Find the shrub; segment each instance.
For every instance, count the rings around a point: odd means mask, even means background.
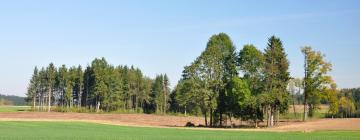
[[[185,126],[186,127],[195,127],[195,124],[191,123],[192,122],[187,122]]]

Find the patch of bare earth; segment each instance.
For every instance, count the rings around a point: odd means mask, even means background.
[[[111,124],[118,125],[141,126],[146,126],[169,127],[180,127],[185,126],[186,122],[191,122],[197,125],[203,123],[204,119],[200,117],[193,117],[187,116],[189,117],[175,116],[156,115],[148,114],[100,114],[78,113],[63,113],[53,112],[49,113],[45,112],[17,112],[15,113],[0,113],[0,120],[31,121],[80,121],[93,122]]]
[[[271,130],[280,131],[306,131],[304,132],[311,131],[323,131],[327,130],[334,131],[360,131],[360,119],[358,118],[350,118],[348,119],[324,119],[314,120],[306,122],[295,122],[280,126],[272,128],[268,128]]]

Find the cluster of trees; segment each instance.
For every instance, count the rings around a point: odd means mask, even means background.
[[[168,110],[169,88],[169,78],[165,75],[159,75],[153,80],[143,75],[140,69],[126,66],[111,66],[104,58],[98,59],[97,57],[84,71],[81,66],[68,68],[64,65],[58,68],[57,68],[51,63],[46,68],[42,68],[39,70],[36,66],[28,87],[27,100],[32,103],[33,109],[41,111],[50,111],[52,106],[58,106],[66,109],[77,108],[87,108],[96,112],[103,111],[123,111],[146,112],[159,112],[163,113]]]
[[[331,108],[333,110],[332,111],[329,117],[336,117],[345,118],[356,117],[360,117],[360,88],[353,88],[351,89],[343,89],[339,91],[337,91],[336,96],[333,97],[332,102],[335,102],[332,104],[336,104]]]
[[[36,110],[50,111],[52,106],[59,106],[67,108],[80,107],[85,107],[97,112],[102,111],[132,110],[137,112],[154,113],[180,112],[185,114],[203,115],[205,119],[205,125],[212,127],[222,127],[234,118],[252,122],[256,128],[259,122],[266,121],[266,125],[270,127],[278,123],[280,114],[288,112],[290,104],[304,104],[304,122],[308,116],[312,116],[321,103],[330,104],[329,114],[336,115],[346,109],[345,115],[349,116],[348,112],[359,108],[359,94],[343,94],[339,94],[335,83],[328,74],[332,67],[330,63],[325,60],[324,55],[308,46],[301,49],[304,56],[304,78],[291,78],[289,71],[289,61],[282,42],[278,37],[273,36],[268,39],[267,46],[263,52],[251,44],[247,44],[237,53],[236,48],[228,35],[223,32],[212,36],[209,40],[204,51],[189,65],[184,68],[182,76],[175,88],[170,92],[168,75],[159,75],[153,79],[144,76],[140,70],[134,67],[120,66],[115,67],[107,63],[105,59],[95,59],[84,71],[81,66],[68,68],[64,65],[58,68],[51,63],[48,67],[39,69],[35,68],[28,90],[27,97]],[[346,92],[354,92],[357,90],[350,90]]]
[[[295,100],[303,102],[304,106],[304,114],[303,118],[305,121],[308,116],[314,116],[315,112],[319,107],[320,104],[328,104],[329,108],[327,116],[330,117],[359,117],[360,99],[360,93],[358,89],[346,89],[338,90],[336,83],[332,80],[331,76],[327,75],[327,74],[332,68],[331,64],[324,60],[324,56],[321,52],[312,50],[312,47],[305,47],[301,49],[305,57],[304,67],[305,69],[305,77],[302,79],[292,79],[289,84],[289,91],[293,97],[293,104],[295,104]],[[303,92],[303,94],[299,93]]]
[[[303,101],[305,107],[304,114],[304,121],[308,115],[312,115],[319,103],[320,96],[325,95],[330,92],[332,81],[330,76],[326,75],[331,69],[331,64],[325,61],[322,54],[313,50],[309,47],[301,48],[305,58],[305,76],[304,80],[296,80],[290,77],[289,70],[289,62],[281,40],[273,35],[268,40],[267,46],[263,53],[251,44],[245,45],[238,53],[229,36],[223,33],[220,33],[210,38],[206,48],[196,60],[191,65],[184,67],[183,76],[176,88],[174,93],[174,97],[182,111],[198,114],[203,114],[205,118],[205,125],[212,127],[222,127],[224,123],[233,118],[238,118],[251,121],[257,127],[259,122],[266,120],[266,125],[271,126],[276,125],[279,119],[279,115],[287,111],[291,100],[296,98],[290,96],[290,92],[296,92],[300,96],[300,92],[304,92],[305,98],[301,100],[297,95],[298,102]]]
[[[183,72],[183,76],[176,88],[176,93],[181,107],[186,111],[201,111],[205,118],[205,125],[210,127],[221,126],[229,119],[231,123],[231,117],[240,118],[244,120],[252,120],[256,126],[266,116],[268,126],[273,126],[275,122],[274,116],[286,111],[288,107],[288,99],[287,85],[290,78],[288,70],[289,63],[286,56],[281,40],[273,35],[269,40],[268,45],[264,53],[259,50],[253,45],[245,45],[240,52],[236,52],[236,49],[229,36],[223,33],[211,37],[205,50],[190,66],[186,66]],[[242,77],[239,74],[241,71]]]

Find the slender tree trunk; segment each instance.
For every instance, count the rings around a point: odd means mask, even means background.
[[[274,111],[272,107],[271,106],[270,113],[270,127],[274,126]]]
[[[130,96],[129,99],[128,109],[133,109],[133,103],[132,96]]]
[[[206,110],[204,114],[205,116],[205,126],[208,127],[207,114]]]
[[[266,110],[267,114],[266,112],[267,116],[267,127],[270,127],[270,123],[271,119],[270,121],[271,114],[270,111],[270,107],[267,107]]]
[[[255,128],[258,128],[257,119],[256,120],[255,118],[254,123]]]
[[[187,115],[187,108],[185,104],[185,110],[184,111],[186,117]],[[206,118],[206,113],[205,115],[205,120]]]
[[[213,110],[214,109],[210,108],[210,127],[213,127]]]
[[[155,107],[156,105],[156,111],[154,112],[158,113],[159,111],[159,106],[156,102]]]
[[[303,82],[304,86],[304,112],[303,121],[306,121],[307,117],[307,110],[306,112],[307,104],[307,92],[308,86],[307,88],[307,84],[306,80],[307,82],[308,70],[307,57],[305,54],[304,65],[305,69],[305,73],[304,84]]]
[[[278,109],[276,108],[274,108],[274,126],[276,126],[278,122]]]
[[[82,107],[81,106],[82,93],[82,89],[80,85],[79,89],[78,98],[78,108]]]
[[[43,95],[41,95],[39,100],[40,102],[39,111],[43,111],[44,98]]]
[[[274,112],[273,115],[274,113],[273,117],[274,119],[273,126],[276,126],[277,125],[278,117],[277,119],[278,113],[278,112],[277,108],[274,108]]]
[[[46,111],[47,107],[47,99],[48,99],[46,95],[44,95],[43,99],[43,103],[42,110],[45,111]]]
[[[74,91],[72,90],[71,98],[70,103],[70,107],[71,109],[74,105],[74,95],[73,97],[74,93],[73,95]]]
[[[60,97],[61,95],[60,100],[61,103],[60,103],[63,108],[64,106],[64,90],[62,90],[61,93]]]
[[[294,95],[292,95],[293,99],[293,109],[295,118],[297,118],[296,110],[295,105],[295,100]]]
[[[33,100],[33,109],[35,112],[36,108],[36,95],[34,95]]]
[[[40,101],[41,97],[38,97],[38,102],[37,111],[40,111],[40,105],[41,99]]]
[[[142,113],[144,113],[144,109],[143,100],[141,98],[139,101],[140,107],[142,110],[141,114]]]
[[[126,110],[126,101],[124,101],[123,108],[123,110]]]
[[[100,101],[97,101],[96,108],[96,112],[99,113],[100,109]]]
[[[51,99],[52,89],[53,88],[49,87],[49,91],[48,100],[48,112],[52,111],[51,110]]]
[[[307,119],[307,99],[305,98],[307,98],[305,94],[304,103],[304,108],[303,117],[303,121],[306,121]]]
[[[136,111],[136,96],[135,93],[132,97],[132,110]],[[135,92],[136,92],[136,91],[135,90]]]
[[[268,114],[267,118],[268,116],[268,127],[271,127],[271,111],[269,107]]]
[[[138,98],[135,94],[135,110],[137,113],[138,109]]]
[[[43,95],[41,101],[41,111],[44,111],[45,101],[45,95]]]
[[[166,88],[165,84],[163,85],[164,89],[164,106],[163,104],[164,110],[163,108],[164,114],[166,114],[166,110],[167,106],[166,108],[167,104],[167,100],[166,95],[167,95]]]
[[[223,118],[222,114],[223,116],[221,109],[220,110],[219,114],[220,116],[219,115],[220,123],[220,127],[224,126],[223,125]]]
[[[47,108],[47,96],[46,95],[44,95],[44,97],[43,97],[43,106],[42,106],[42,111],[46,111]],[[44,93],[45,94],[45,93]]]
[[[276,124],[274,125],[279,125],[280,114],[280,110],[278,108],[276,111]]]
[[[272,111],[271,116],[270,121],[271,119],[270,124],[271,127],[274,126],[274,116]]]
[[[258,128],[258,117],[256,113],[255,115],[255,121],[254,119],[255,124],[255,128]]]

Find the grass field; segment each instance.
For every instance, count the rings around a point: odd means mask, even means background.
[[[290,105],[287,113],[283,114],[280,115],[280,119],[291,120],[302,120],[303,118],[303,105],[295,105],[295,109],[296,113],[294,115],[293,107],[294,106]],[[319,107],[314,114],[315,115],[311,118],[307,118],[310,119],[314,119],[325,118],[327,113],[328,113],[329,107],[328,105],[320,105]]]
[[[310,140],[355,140],[360,139],[360,132],[350,131],[335,131],[313,132],[308,133],[298,132],[258,132],[236,131],[225,131],[203,130],[178,129],[174,128],[156,128],[132,127],[108,125],[90,123],[74,122],[19,122],[11,121],[9,122],[5,121],[0,123],[0,140],[65,140],[63,139],[71,140],[169,140],[167,139],[176,140],[250,140]]]
[[[28,111],[32,108],[29,106],[0,106],[0,112],[21,112]]]

